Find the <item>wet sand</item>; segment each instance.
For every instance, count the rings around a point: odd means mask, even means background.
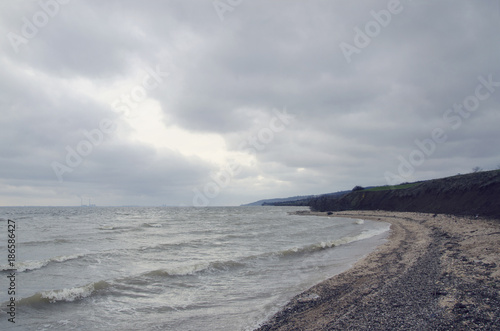
[[[269,321],[257,330],[478,330],[498,330],[500,326],[500,221],[442,215],[372,211],[348,211],[333,213],[330,217],[348,217],[382,221],[391,223],[391,234],[388,241],[348,270],[315,286],[296,297]],[[307,213],[318,215],[328,216],[325,213]]]

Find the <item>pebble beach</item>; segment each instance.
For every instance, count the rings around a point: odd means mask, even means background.
[[[331,214],[323,213],[301,212],[310,215],[323,215],[327,217],[348,217],[387,222],[391,224],[391,234],[387,242],[358,262],[350,269],[313,287],[292,299],[282,310],[257,330],[464,330],[498,330],[500,323],[500,221],[496,220],[435,214],[374,211],[346,211]]]

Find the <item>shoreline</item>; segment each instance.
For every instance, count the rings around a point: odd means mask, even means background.
[[[453,329],[496,329],[500,323],[500,220],[474,219],[450,215],[442,215],[406,212],[366,211],[344,211],[331,214],[307,212],[303,214],[332,217],[344,217],[387,222],[391,224],[391,232],[386,243],[382,244],[346,271],[322,282],[295,297],[279,312],[256,330],[330,330],[363,329],[382,330],[387,329],[418,330]]]

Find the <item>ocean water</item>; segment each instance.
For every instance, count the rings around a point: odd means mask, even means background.
[[[252,330],[282,308],[291,298],[315,284],[345,270],[384,241],[390,224],[365,220],[289,215],[288,212],[303,209],[296,207],[223,207],[199,208],[104,207],[0,207],[0,262],[1,266],[0,295],[0,330],[45,330]],[[15,324],[8,321],[9,272],[7,245],[8,229],[7,218],[16,221],[16,265],[15,291],[16,307]]]

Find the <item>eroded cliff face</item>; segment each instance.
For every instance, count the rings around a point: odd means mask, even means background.
[[[338,198],[323,196],[310,200],[310,208],[315,211],[371,210],[403,211],[465,215],[477,215],[500,219],[500,171],[496,170],[450,177],[422,182],[410,188],[393,190],[389,187],[385,190],[373,191],[367,190],[355,191]]]

